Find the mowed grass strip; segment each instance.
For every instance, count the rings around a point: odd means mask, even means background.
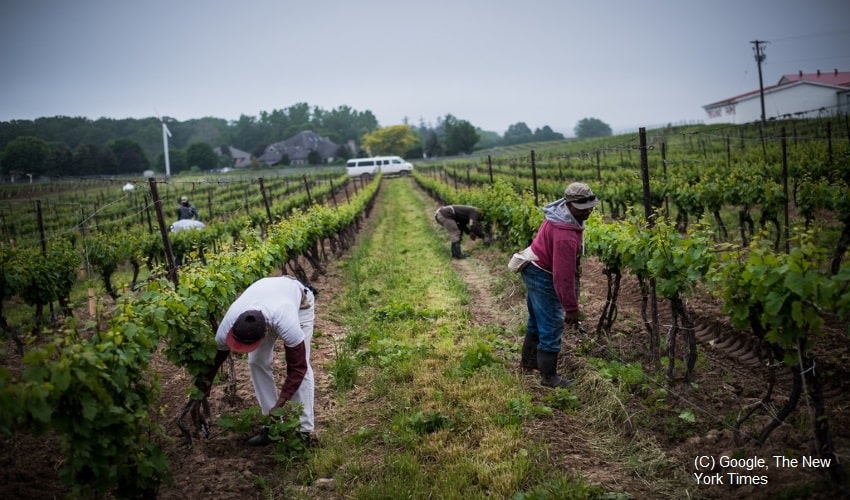
[[[337,494],[350,498],[448,498],[509,497],[521,490],[532,462],[521,440],[521,420],[534,412],[516,409],[518,401],[528,401],[517,379],[488,345],[487,332],[473,326],[467,308],[469,298],[464,284],[453,271],[444,235],[437,235],[423,216],[427,202],[407,179],[384,181],[380,200],[375,209],[373,231],[364,235],[351,256],[344,262],[345,290],[336,313],[347,320],[348,335],[336,348],[337,357],[328,370],[338,391],[335,418],[323,432],[324,447],[313,453],[308,472],[313,477],[333,477]]]

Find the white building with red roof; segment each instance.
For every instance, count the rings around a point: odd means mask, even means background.
[[[836,69],[831,72],[802,73],[783,75],[776,85],[764,87],[764,110],[766,119],[809,118],[850,114],[850,72],[841,72]],[[757,89],[753,91],[702,106],[706,113],[706,123],[729,123],[740,124],[760,121],[761,117],[761,91]]]

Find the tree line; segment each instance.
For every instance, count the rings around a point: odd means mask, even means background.
[[[146,170],[164,171],[164,159],[161,122],[165,122],[172,135],[169,141],[169,162],[173,173],[189,170],[209,170],[230,165],[232,161],[227,154],[233,147],[259,158],[269,145],[291,137],[304,130],[310,130],[340,145],[337,159],[342,162],[350,156],[369,154],[363,147],[364,138],[381,130],[377,118],[369,111],[359,111],[345,105],[329,110],[300,102],[287,108],[261,112],[258,116],[243,115],[234,121],[211,117],[181,121],[170,118],[123,119],[70,117],[62,116],[0,122],[0,171],[5,179],[26,176],[70,176],[132,174],[137,175]],[[410,136],[404,142],[406,149],[392,153],[411,158],[448,156],[470,153],[474,150],[536,141],[563,140],[564,136],[547,126],[532,131],[523,121],[511,125],[503,135],[475,127],[469,122],[448,114],[437,119],[437,123],[412,125],[405,120]],[[575,129],[577,135],[584,130],[581,126],[585,118]],[[226,153],[217,155],[215,148]]]

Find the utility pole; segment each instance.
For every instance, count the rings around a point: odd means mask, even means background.
[[[764,92],[762,72],[762,62],[765,60],[766,56],[764,52],[764,44],[769,43],[765,41],[755,40],[750,42],[754,45],[753,49],[755,53],[755,59],[758,65],[759,82],[760,90],[761,118],[761,123],[763,127],[766,122],[765,113]]]

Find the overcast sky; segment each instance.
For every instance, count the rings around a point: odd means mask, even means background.
[[[846,0],[422,0],[415,2],[403,0],[0,0],[0,121],[56,116],[138,118],[164,115],[181,121],[209,116],[231,120],[304,102],[328,110],[345,105],[374,113],[382,127],[407,122],[431,124],[447,114],[501,134],[512,124],[523,121],[533,130],[546,125],[569,136],[578,121],[592,116],[610,125],[615,132],[704,119],[703,105],[760,88],[752,40],[768,41],[763,69],[764,86],[775,84],[784,73],[850,70],[850,1]]]

